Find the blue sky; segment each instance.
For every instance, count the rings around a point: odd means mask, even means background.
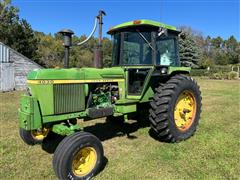
[[[167,24],[178,26],[182,25],[189,26],[196,30],[200,31],[205,36],[209,35],[212,37],[220,36],[226,39],[231,35],[234,35],[240,42],[240,0],[177,0],[168,0],[163,1],[157,0],[120,0],[57,0],[12,0],[13,4],[20,9],[20,17],[26,19],[31,25],[33,29],[46,33],[54,33],[63,28],[69,28],[73,30],[77,36],[84,34],[89,34],[93,26],[94,20],[94,16],[97,15],[99,9],[104,9],[107,15],[104,19],[104,24],[103,31],[105,37],[108,29],[113,26],[124,22],[139,19],[148,19],[160,21]]]

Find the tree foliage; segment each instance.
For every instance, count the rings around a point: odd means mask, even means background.
[[[26,56],[30,58],[34,58],[36,54],[37,47],[38,41],[33,30],[32,29],[30,25],[26,20],[22,19],[20,19],[18,14],[19,10],[15,7],[11,5],[11,1],[9,0],[4,0],[0,1],[0,41],[4,43]]]
[[[182,64],[187,66],[205,68],[210,67],[213,65],[220,65],[235,64],[240,63],[240,43],[236,40],[234,36],[231,36],[226,40],[219,36],[215,38],[209,36],[203,37],[201,33],[193,30],[189,27],[181,27],[182,32],[186,36],[180,36],[179,40],[180,58]]]
[[[179,39],[179,55],[181,62],[182,65],[193,67],[198,67],[198,63],[201,57],[201,50],[199,46],[197,44],[196,39],[191,28],[183,27],[181,27],[182,34]]]
[[[45,34],[41,32],[33,31],[29,23],[26,20],[19,18],[19,9],[11,5],[11,0],[0,0],[0,41],[4,43],[40,64],[46,67],[63,67],[64,49],[62,43],[62,37],[58,34]],[[214,65],[218,65],[235,64],[240,63],[240,44],[233,35],[226,40],[219,36],[214,38],[209,36],[205,37],[199,32],[194,30],[191,27],[179,27],[186,36],[180,36],[179,41],[179,53],[182,64],[186,66],[205,68]],[[97,38],[92,37],[87,43],[81,46],[75,46],[71,47],[70,60],[70,67],[77,67],[92,66],[94,57],[93,53],[94,49],[97,45]],[[112,56],[112,42],[107,38],[103,38],[103,42],[102,46],[103,50],[103,55],[104,66],[111,66]],[[73,35],[73,44],[83,41],[87,37],[83,35],[79,37]]]

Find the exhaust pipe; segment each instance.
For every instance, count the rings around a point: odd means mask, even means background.
[[[94,67],[99,68],[103,68],[103,57],[102,42],[102,30],[103,20],[103,16],[107,14],[103,11],[101,10],[100,9],[99,14],[97,17],[99,26],[98,29],[99,30],[98,35],[98,44],[96,48],[94,50]]]
[[[99,68],[103,68],[103,60],[102,41],[102,34],[103,16],[107,14],[104,11],[100,10],[98,16],[96,16],[95,24],[93,30],[88,38],[82,42],[75,44],[76,45],[81,45],[85,43],[91,38],[94,33],[96,29],[97,22],[97,20],[99,25],[98,30],[99,30],[98,37],[98,43],[95,49],[94,50],[94,61],[93,63],[94,67]],[[62,35],[63,39],[63,43],[65,50],[64,49],[65,54],[64,61],[64,68],[69,68],[69,52],[70,48],[72,45],[72,36],[74,33],[72,30],[68,29],[62,29],[62,30],[58,32],[58,33]]]

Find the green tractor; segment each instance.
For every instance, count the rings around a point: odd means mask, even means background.
[[[95,175],[100,171],[104,158],[103,146],[98,138],[90,133],[84,132],[77,122],[77,119],[89,120],[104,117],[111,121],[127,121],[132,114],[138,114],[145,109],[143,105],[149,105],[149,114],[145,120],[149,122],[153,133],[156,138],[162,141],[174,143],[184,140],[192,136],[196,130],[199,121],[201,109],[201,94],[196,81],[189,77],[190,67],[181,67],[178,52],[178,37],[180,33],[175,27],[154,21],[148,20],[136,20],[115,26],[107,32],[112,36],[113,47],[112,54],[112,67],[108,68],[102,68],[101,59],[101,46],[97,50],[96,57],[95,68],[69,68],[47,69],[35,70],[29,73],[27,82],[28,86],[28,90],[26,94],[22,95],[19,110],[20,135],[24,142],[30,145],[39,144],[51,133],[59,134],[64,137],[55,150],[53,160],[53,166],[56,176],[60,179],[89,179]],[[64,36],[66,51],[66,67],[68,63],[68,49],[71,42],[71,36],[73,32],[65,30],[61,32]],[[98,18],[100,26],[102,24],[100,16]],[[101,45],[101,37],[99,41]]]

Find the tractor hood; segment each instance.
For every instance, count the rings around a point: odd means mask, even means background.
[[[89,80],[108,79],[123,79],[124,77],[124,70],[120,67],[114,67],[110,68],[105,68],[101,69],[91,68],[81,68],[61,69],[43,69],[31,71],[28,75],[28,80]]]

